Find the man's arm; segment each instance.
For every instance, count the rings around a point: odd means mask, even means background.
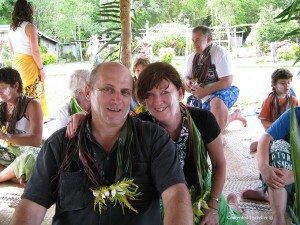
[[[188,190],[185,184],[181,183],[182,184],[176,184],[171,186],[165,190],[162,194],[162,198],[164,206],[164,225],[192,225],[193,223],[193,215],[191,202],[191,198],[189,194]]]
[[[217,91],[228,88],[232,85],[233,76],[231,75],[230,75],[220,78],[220,80],[212,84],[207,85],[203,87],[193,88],[195,89],[191,88],[191,93],[200,99],[201,99],[208,95],[209,95]]]
[[[45,214],[47,210],[46,208],[38,204],[26,199],[21,199],[21,200],[15,211],[11,222],[10,225],[40,225],[42,222],[44,218]]]

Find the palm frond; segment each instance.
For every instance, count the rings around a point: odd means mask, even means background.
[[[292,159],[293,171],[295,183],[295,195],[294,212],[296,216],[296,218],[300,218],[300,163],[299,165],[300,159],[300,131],[298,123],[296,116],[295,109],[293,104],[291,100],[291,109],[290,118],[291,116],[290,123],[290,135],[291,153]]]

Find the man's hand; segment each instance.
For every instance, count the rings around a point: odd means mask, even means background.
[[[198,98],[201,99],[205,97],[210,94],[209,89],[209,87],[205,86],[204,87],[200,86],[198,87],[192,87],[191,89],[191,93]]]
[[[193,81],[190,79],[185,79],[185,88],[187,92],[191,93],[191,89],[193,85]]]
[[[286,185],[287,185],[291,184],[295,182],[294,178],[293,171],[283,168],[280,168],[280,169],[283,174],[283,176],[281,178],[284,180],[285,184]]]
[[[285,186],[285,182],[283,178],[285,174],[281,171],[283,170],[270,166],[266,166],[261,172],[262,176],[264,180],[270,188],[275,189],[282,188]]]

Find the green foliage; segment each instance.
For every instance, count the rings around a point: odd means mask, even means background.
[[[73,62],[77,61],[76,57],[74,55],[70,50],[69,52],[67,52],[61,55],[61,59],[62,59],[66,62]]]
[[[278,13],[280,11],[276,10],[275,11],[271,8],[268,8],[263,11],[260,15],[260,19],[255,29],[256,30],[255,39],[255,43],[257,43],[260,47],[262,50],[267,43],[273,42],[277,41],[283,37],[285,33],[296,28],[297,27],[297,23],[293,21],[290,21],[285,24],[278,24],[274,19],[274,18]]]
[[[155,40],[152,45],[153,45],[153,52],[156,57],[159,53],[159,50],[162,48],[168,48],[170,47],[175,49],[175,54],[178,56],[183,56],[185,52],[186,41],[184,36],[180,34],[172,34],[174,35],[169,35],[163,36],[158,39]]]
[[[270,52],[270,47],[268,43],[264,42],[263,42],[259,44],[259,49],[262,53],[266,54]]]
[[[290,6],[289,6],[285,9],[278,15],[274,18],[278,20],[277,22],[280,23],[284,23],[284,24],[288,23],[292,20],[293,20],[297,22],[297,24],[296,28],[285,33],[285,35],[281,38],[284,39],[285,39],[296,36],[300,37],[300,1],[298,0],[294,0]],[[298,62],[300,61],[300,56],[298,55],[297,54],[298,57],[295,62],[294,65]],[[300,214],[297,215],[300,216]]]
[[[175,55],[174,49],[172,48],[161,48],[159,51],[159,57],[161,61],[171,64],[172,61]]]
[[[296,43],[292,43],[290,46],[281,48],[277,51],[278,57],[278,58],[286,61],[291,60],[296,60],[299,56],[300,58],[300,46]]]
[[[57,37],[60,41],[67,42],[80,39],[87,39],[91,33],[95,33],[98,29],[97,23],[94,21],[94,17],[96,10],[97,4],[97,0],[69,0],[59,1],[37,0],[32,0],[34,11],[35,21],[37,25],[39,30],[43,32],[52,37]]]
[[[97,13],[99,17],[99,21],[102,26],[106,28],[98,35],[101,36],[104,34],[108,36],[109,40],[100,48],[99,52],[103,57],[103,61],[104,61],[112,57],[115,59],[116,55],[112,56],[115,53],[120,51],[121,30],[120,23],[120,8],[119,1],[114,0],[109,2],[101,4],[98,13]],[[107,52],[107,48],[110,46],[116,46],[117,48],[112,51],[104,56],[103,52]],[[118,54],[117,59],[119,59],[119,55]]]
[[[43,62],[44,65],[53,64],[57,62],[57,58],[54,54],[48,53],[41,53],[42,58]]]
[[[14,0],[0,0],[0,24],[10,24],[11,22],[11,15],[13,8],[13,6],[15,2]]]
[[[46,46],[44,45],[40,45],[39,48],[41,54],[49,52],[48,51],[48,50]]]
[[[290,136],[291,152],[292,162],[293,172],[295,183],[295,196],[294,209],[295,218],[300,218],[300,163],[299,165],[300,159],[300,131],[296,116],[295,111],[293,104],[291,104],[290,131]],[[298,219],[298,223],[299,225],[299,221]]]
[[[4,42],[2,46],[3,50],[2,48],[2,62],[3,66],[7,67],[11,67],[12,65],[12,57],[10,51],[9,46],[7,42]]]

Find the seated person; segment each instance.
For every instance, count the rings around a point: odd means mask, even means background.
[[[1,129],[0,134],[1,145],[0,150],[0,183],[8,180],[18,181],[14,178],[22,178],[17,182],[23,183],[29,179],[38,151],[38,149],[26,147],[27,148],[22,148],[19,146],[32,146],[39,147],[41,143],[42,133],[43,116],[40,103],[36,100],[23,95],[23,89],[22,82],[19,72],[11,68],[0,68],[0,125]]]
[[[239,88],[233,85],[232,86],[233,78],[233,73],[231,59],[229,52],[223,47],[213,43],[212,31],[209,27],[203,26],[198,26],[193,29],[192,34],[193,47],[195,51],[189,55],[184,74],[186,90],[196,97],[202,100],[202,102],[192,103],[193,107],[198,105],[205,109],[210,110],[214,115],[221,129],[222,133],[230,122],[237,120],[240,120],[245,127],[247,124],[247,120],[242,115],[239,109],[236,109],[233,113],[229,113],[229,111],[235,103],[239,95]]]
[[[139,76],[137,83],[137,96],[139,100],[145,104],[149,112],[139,114],[138,117],[143,120],[151,122],[160,126],[166,130],[169,134],[175,147],[178,160],[185,177],[188,186],[191,190],[193,206],[198,205],[199,208],[195,207],[195,211],[194,220],[195,224],[212,224],[224,224],[228,225],[235,224],[245,224],[240,214],[236,197],[235,195],[231,194],[228,199],[229,205],[222,194],[225,178],[226,164],[223,147],[221,143],[221,136],[220,129],[213,114],[206,110],[194,108],[187,108],[180,102],[183,98],[184,94],[184,86],[179,74],[174,67],[167,63],[157,62],[148,65]],[[207,204],[207,208],[199,207],[199,201],[203,205],[204,200]],[[212,169],[210,170],[207,160],[208,156],[212,165]],[[76,114],[76,119],[73,115],[73,122],[83,115]],[[229,204],[234,207],[231,208]]]
[[[290,97],[292,99],[294,106],[298,106],[298,102],[296,97],[290,95],[290,86],[293,76],[290,71],[286,69],[281,68],[276,70],[272,73],[271,80],[272,91],[269,95],[264,101],[262,105],[261,111],[259,115],[259,119],[260,119],[263,126],[266,130],[270,127],[275,120],[288,109],[290,108]],[[248,189],[242,192],[242,198],[246,199],[262,201],[268,201],[268,196],[264,194],[264,193],[260,188],[256,190]],[[257,151],[257,146],[258,142],[256,141],[251,143],[250,148],[250,152],[252,153]]]
[[[297,98],[292,95],[291,88],[291,84],[293,76],[291,72],[286,69],[281,68],[274,71],[271,76],[271,83],[272,91],[264,101],[261,108],[261,111],[258,118],[260,119],[263,126],[265,130],[269,128],[276,119],[290,107],[289,101],[291,96],[294,106],[298,106],[298,102]],[[256,152],[257,148],[257,141],[250,144],[250,152]]]
[[[57,114],[54,119],[44,124],[44,130],[43,138],[46,139],[54,132],[63,127],[67,126],[69,120],[69,116],[79,112],[84,112],[86,113],[90,111],[90,103],[84,94],[86,86],[88,82],[90,74],[90,70],[85,70],[79,69],[81,70],[75,70],[70,77],[69,88],[71,95],[70,101],[63,106]]]
[[[293,205],[295,191],[294,182],[294,178],[292,168],[291,156],[289,140],[290,124],[290,109],[283,114],[267,129],[265,134],[263,134],[258,144],[257,154],[258,166],[261,174],[263,185],[263,190],[268,193],[269,199],[273,214],[273,224],[280,225],[286,225],[285,216],[285,212],[287,208],[287,205]],[[300,107],[296,107],[295,110],[298,123],[299,125],[300,117]]]
[[[146,66],[150,64],[150,62],[148,58],[137,58],[134,63],[133,68],[134,77],[133,79],[135,84],[140,74],[146,67]],[[135,96],[133,96],[133,98],[131,102],[130,109],[130,114],[134,116],[138,115],[141,112],[145,111],[144,107],[140,105],[137,101]]]
[[[124,66],[115,62],[107,62],[99,65],[92,71],[86,94],[91,103],[91,110],[73,138],[69,140],[65,135],[66,129],[59,130],[47,139],[39,154],[38,159],[29,182],[24,191],[20,203],[16,209],[12,220],[11,225],[19,225],[25,221],[29,224],[41,224],[47,209],[56,202],[56,208],[52,224],[61,225],[97,225],[101,224],[120,225],[157,225],[161,223],[159,201],[162,197],[165,210],[164,225],[193,225],[192,209],[189,192],[186,186],[184,176],[178,162],[173,142],[168,134],[157,125],[139,120],[128,116],[133,88],[133,80],[128,69]]]

